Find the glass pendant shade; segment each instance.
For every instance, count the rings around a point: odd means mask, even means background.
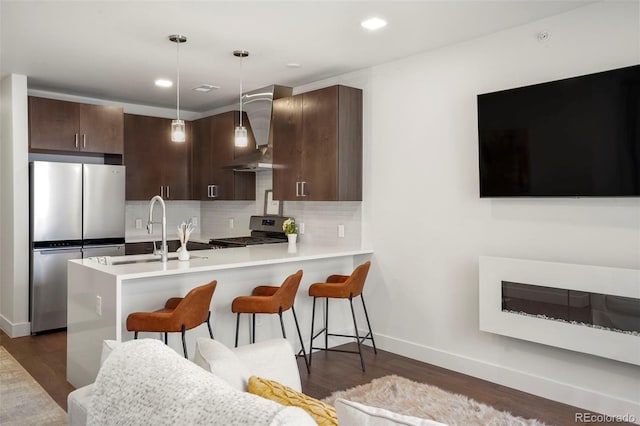
[[[235,129],[235,146],[238,147],[246,147],[248,144],[247,131],[246,127],[242,126],[237,126]]]
[[[172,120],[171,127],[171,142],[185,142],[185,125],[184,120]]]

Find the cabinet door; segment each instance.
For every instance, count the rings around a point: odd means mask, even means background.
[[[337,172],[338,182],[338,200],[345,201],[362,201],[363,145],[363,125],[362,90],[344,86],[339,86],[338,105],[338,143],[337,148],[338,168]]]
[[[234,174],[233,170],[222,168],[233,160],[234,156],[234,129],[235,124],[234,111],[229,112],[215,115],[211,117],[211,142],[212,146],[211,159],[210,185],[216,185],[216,197],[211,199],[226,200],[234,200]]]
[[[124,163],[126,167],[126,200],[149,200],[152,196],[161,194],[161,168],[164,162],[164,156],[162,144],[163,135],[158,133],[158,119],[144,116],[125,114],[124,119],[124,132],[125,136],[124,153]]]
[[[49,151],[53,150],[62,151],[77,151],[79,140],[79,104],[71,102],[35,97],[29,97],[29,149],[35,151]]]
[[[122,154],[124,149],[124,122],[123,109],[119,107],[114,107],[84,104],[79,104],[80,126],[80,150],[85,152],[115,154]]]
[[[186,141],[182,143],[172,142],[170,137],[171,119],[160,119],[161,123],[158,130],[158,138],[164,137],[164,144],[161,146],[164,153],[162,165],[159,171],[162,176],[162,182],[165,186],[164,195],[165,199],[172,200],[191,200],[190,181],[191,157],[192,133],[192,127],[190,122],[185,122]]]
[[[193,164],[193,171],[192,175],[193,183],[192,191],[194,200],[255,200],[255,173],[239,173],[225,167],[236,157],[249,152],[255,149],[255,142],[245,114],[243,122],[248,128],[248,134],[249,142],[247,147],[237,149],[234,145],[234,130],[239,121],[239,112],[230,111],[193,122],[193,134],[194,154],[192,158]],[[215,196],[211,196],[210,189],[214,192]]]
[[[187,140],[183,143],[172,142],[170,138],[170,119],[125,114],[125,140],[126,190],[126,200],[147,200],[156,195],[160,195],[167,200],[185,200],[190,199],[190,163],[191,127],[190,123],[186,123]]]
[[[256,200],[256,174],[252,172],[234,172],[233,199],[236,200]],[[235,141],[234,144],[234,158],[248,154],[256,150],[256,143],[249,119],[248,118],[246,112],[243,112],[243,124],[247,129],[248,142],[246,147],[235,147]],[[234,113],[234,129],[239,123],[239,111]]]
[[[338,86],[333,86],[328,88],[305,93],[303,99],[302,130],[303,128],[301,156],[301,166],[302,172],[300,188],[304,200],[319,201],[330,201],[338,199],[337,188],[337,182],[338,176],[337,171],[338,163],[337,146],[338,116]]]
[[[278,99],[273,101],[273,115],[272,122],[274,146],[273,151],[273,198],[279,200],[298,200],[297,193],[299,189],[301,159],[302,143],[302,95],[295,96]]]
[[[212,150],[211,127],[211,117],[207,117],[192,122],[192,198],[195,200],[209,200],[208,185],[211,185],[211,161],[213,154]]]

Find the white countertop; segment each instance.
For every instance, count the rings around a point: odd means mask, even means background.
[[[108,265],[103,265],[92,259],[71,260],[76,263],[117,276],[122,279],[142,278],[226,269],[241,268],[254,266],[349,256],[369,254],[373,253],[371,249],[307,246],[298,242],[295,253],[289,251],[288,243],[281,243],[234,248],[229,248],[214,250],[204,250],[190,251],[192,258],[187,261],[178,261],[175,253],[170,253],[170,260],[165,264],[159,261]],[[135,255],[129,256],[111,257],[112,262],[154,259],[154,255]]]

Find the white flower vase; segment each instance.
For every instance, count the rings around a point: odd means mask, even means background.
[[[297,234],[287,234],[288,242],[288,252],[293,253],[297,251],[296,241],[297,243]]]
[[[190,259],[190,254],[187,249],[186,244],[187,243],[183,243],[179,249],[178,252],[178,260],[182,261],[186,261]]]

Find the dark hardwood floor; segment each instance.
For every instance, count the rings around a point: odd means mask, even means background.
[[[412,380],[437,386],[448,391],[465,395],[478,401],[521,417],[538,419],[552,425],[575,425],[575,413],[586,411],[465,375],[380,350],[376,356],[371,348],[365,348],[366,373],[361,371],[358,355],[333,352],[314,352],[311,374],[307,374],[302,358],[298,359],[303,389],[306,394],[319,399],[329,396],[332,392],[367,383],[376,378],[392,374],[402,376]],[[0,330],[0,344],[31,374],[62,408],[66,409],[66,396],[73,388],[66,380],[66,331],[11,339]],[[353,344],[344,345],[343,349],[353,350],[357,347]]]
[[[464,395],[477,401],[491,406],[499,410],[506,411],[516,416],[540,420],[550,425],[570,425],[583,424],[575,421],[575,414],[587,412],[587,410],[570,406],[466,375],[381,350],[375,356],[372,348],[367,347],[364,351],[364,358],[366,371],[362,372],[358,355],[332,352],[315,352],[312,359],[311,374],[307,374],[303,359],[298,360],[304,393],[319,399],[324,398],[336,390],[341,390],[367,383],[376,378],[394,374],[419,382],[433,385],[450,392]],[[340,347],[347,350],[357,350],[356,344],[352,343]],[[611,423],[589,423],[594,424],[613,424]]]

